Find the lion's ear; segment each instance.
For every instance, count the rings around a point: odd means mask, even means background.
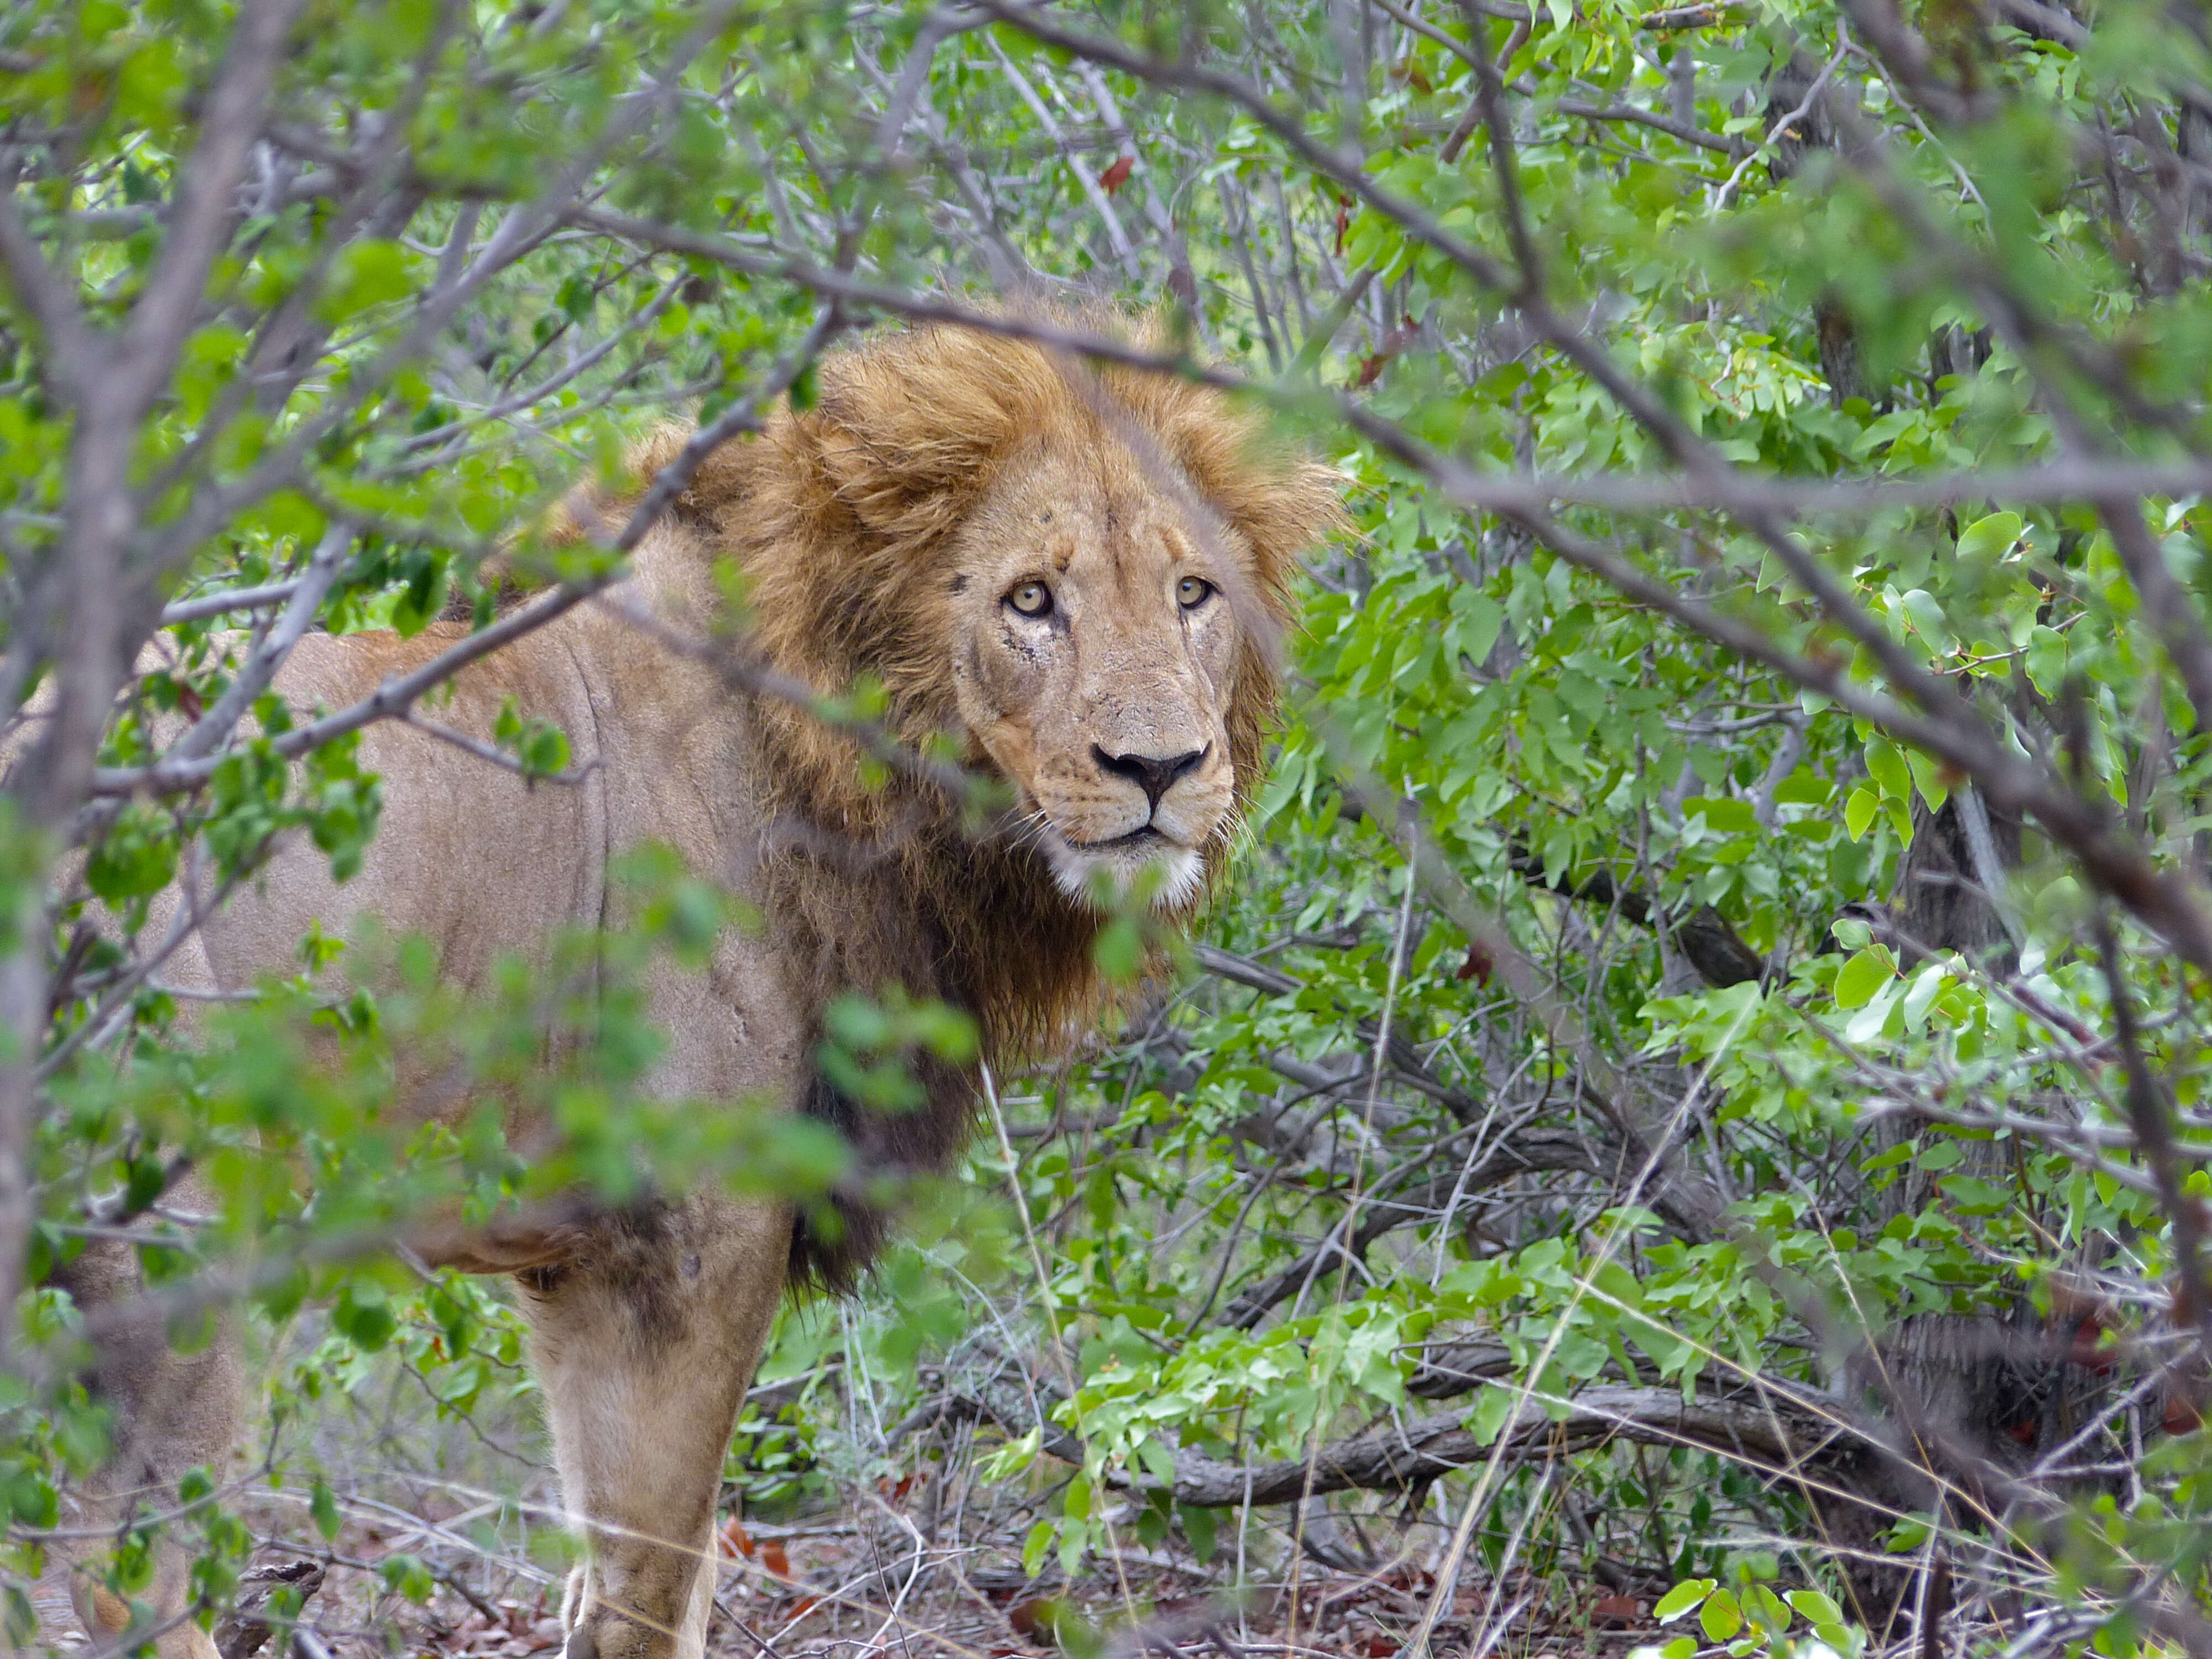
[[[1330,536],[1351,526],[1341,501],[1344,477],[1334,469],[1307,459],[1283,466],[1243,469],[1215,497],[1217,506],[1253,545],[1269,580],[1288,582],[1301,556]]]
[[[1184,384],[1176,387],[1175,406],[1164,411],[1163,434],[1203,497],[1250,544],[1256,556],[1262,578],[1277,591],[1285,589],[1296,573],[1300,556],[1330,535],[1350,526],[1340,499],[1345,479],[1336,470],[1286,452],[1267,435],[1257,418],[1233,408],[1219,392]]]
[[[1042,355],[970,331],[933,327],[897,336],[823,362],[819,405],[804,421],[823,471],[838,501],[869,527],[894,540],[907,541],[949,533],[969,515],[988,483],[993,464],[1014,447],[1041,400]]]

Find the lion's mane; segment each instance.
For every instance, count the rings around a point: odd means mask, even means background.
[[[1153,371],[1082,366],[1034,343],[1001,335],[935,326],[886,337],[823,359],[814,408],[777,414],[756,439],[726,444],[706,459],[675,507],[702,548],[742,568],[751,641],[772,666],[832,696],[868,679],[883,687],[890,731],[913,746],[957,726],[952,666],[950,545],[1008,459],[1039,439],[1124,444],[1193,507],[1248,550],[1256,591],[1247,598],[1243,653],[1226,719],[1240,811],[1260,781],[1279,697],[1278,636],[1293,618],[1291,584],[1298,555],[1340,517],[1335,473],[1263,446],[1257,418],[1212,388]],[[913,781],[870,782],[852,738],[791,704],[763,699],[756,714],[771,807],[783,828],[763,854],[762,907],[809,981],[796,988],[818,1011],[840,990],[892,986],[968,1009],[980,1023],[985,1060],[1003,1068],[1064,1049],[1110,1000],[1093,961],[1101,917],[1064,896],[1038,854],[1003,837],[975,836],[940,790]],[[842,1132],[866,1171],[940,1169],[963,1144],[973,1121],[976,1079],[965,1069],[922,1059],[928,1103],[909,1113],[869,1113],[817,1074],[802,1105]],[[836,1224],[802,1217],[793,1240],[793,1276],[834,1287],[849,1284],[880,1240],[882,1221],[858,1188],[840,1197]],[[689,434],[671,429],[635,457],[641,477],[670,460]],[[1226,833],[1207,848],[1209,884],[1220,877],[1230,848]]]

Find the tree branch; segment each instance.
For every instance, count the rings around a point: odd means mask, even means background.
[[[179,350],[204,303],[209,276],[228,240],[239,179],[266,117],[265,104],[289,33],[303,0],[250,0],[241,7],[221,70],[198,122],[199,143],[180,172],[161,255],[116,344],[99,398],[119,410],[141,411],[167,381]]]
[[[1374,1244],[1393,1230],[1436,1218],[1455,1194],[1466,1194],[1537,1172],[1571,1172],[1602,1176],[1608,1172],[1594,1161],[1583,1138],[1565,1131],[1537,1130],[1519,1132],[1492,1145],[1480,1159],[1464,1170],[1454,1170],[1410,1190],[1365,1200],[1348,1250],[1340,1243],[1341,1224],[1332,1229],[1329,1236],[1277,1273],[1241,1291],[1225,1308],[1218,1322],[1224,1327],[1249,1329],[1256,1327],[1273,1308],[1295,1296],[1331,1267],[1360,1261]]]
[[[281,759],[296,758],[339,737],[380,720],[404,717],[421,696],[483,657],[554,621],[586,599],[621,580],[627,572],[618,563],[594,575],[563,583],[507,617],[455,643],[410,673],[389,679],[367,699],[270,740],[270,750]],[[655,477],[606,550],[626,556],[686,487],[708,454],[740,431],[758,430],[760,407],[787,389],[841,325],[834,306],[826,309],[799,343],[749,397],[738,402],[699,432]],[[98,769],[92,779],[92,793],[101,796],[170,793],[198,787],[215,774],[221,758],[173,755],[146,767]]]
[[[1763,959],[1743,941],[1728,920],[1710,905],[1698,907],[1679,920],[1671,919],[1643,892],[1618,885],[1610,870],[1601,867],[1577,879],[1563,874],[1555,881],[1547,874],[1544,860],[1524,846],[1516,845],[1510,856],[1510,866],[1533,886],[1617,911],[1636,925],[1663,929],[1709,985],[1720,988],[1759,979],[1765,969]]]
[[[0,169],[0,266],[4,266],[13,293],[46,341],[39,366],[41,376],[64,404],[75,405],[81,400],[85,376],[97,374],[93,337],[67,279],[52,267],[22,220],[15,187],[19,169],[12,155]]]
[[[1592,1449],[1616,1440],[1717,1451],[1770,1473],[1797,1469],[1820,1456],[1839,1432],[1830,1415],[1777,1389],[1685,1401],[1679,1389],[1601,1384],[1565,1401],[1526,1399],[1499,1433],[1509,1459],[1545,1458]],[[1498,1447],[1464,1427],[1462,1413],[1449,1413],[1322,1444],[1310,1456],[1246,1467],[1177,1449],[1172,1480],[1127,1468],[1107,1471],[1108,1484],[1127,1491],[1166,1492],[1178,1504],[1203,1508],[1283,1504],[1346,1490],[1407,1491],[1489,1460]],[[1037,1415],[1030,1402],[1048,1391],[1024,1386],[1004,1373],[959,1396],[1013,1435],[1039,1431],[1042,1450],[1061,1462],[1085,1462],[1084,1444],[1073,1432]]]
[[[1462,1122],[1478,1121],[1481,1115],[1480,1103],[1437,1076],[1401,1033],[1393,1031],[1384,1054],[1390,1065],[1421,1090],[1443,1104]],[[1293,995],[1304,988],[1302,981],[1217,947],[1201,945],[1192,947],[1194,958],[1211,974],[1272,996]],[[1360,1041],[1371,1051],[1379,1036],[1374,1023],[1362,1018],[1354,1024]]]

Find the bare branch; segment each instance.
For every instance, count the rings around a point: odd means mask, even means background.
[[[240,720],[271,683],[286,658],[313,623],[354,541],[356,529],[349,520],[333,520],[295,584],[284,610],[265,636],[258,640],[251,654],[223,695],[184,733],[164,757],[165,763],[185,763],[209,756],[228,741]]]
[[[1665,114],[1625,103],[1595,104],[1581,99],[1559,98],[1554,106],[1561,113],[1591,121],[1639,125],[1663,133],[1691,145],[1736,159],[1741,156],[1745,149],[1741,140],[1717,135]],[[1524,81],[1515,83],[1515,90],[1533,94],[1534,87]]]
[[[428,718],[410,708],[397,717],[400,723],[525,779],[531,783],[543,782],[567,786],[581,783],[599,768],[602,760],[596,757],[584,765],[550,773],[530,770],[516,757],[494,744]]]
[[[1098,216],[1117,259],[1133,279],[1141,280],[1145,272],[1111,203],[1094,175],[1066,137],[1030,82],[994,39],[987,34],[984,40],[1010,82],[1052,140]]]
[[[1413,1189],[1365,1199],[1348,1248],[1343,1243],[1340,1224],[1320,1243],[1270,1277],[1244,1289],[1226,1305],[1218,1322],[1224,1327],[1248,1329],[1256,1328],[1272,1309],[1298,1294],[1324,1272],[1360,1261],[1376,1242],[1395,1230],[1435,1218],[1449,1199],[1539,1172],[1568,1172],[1603,1176],[1620,1171],[1604,1168],[1583,1136],[1562,1131],[1525,1131],[1500,1139],[1465,1170],[1455,1170]]]
[[[166,383],[177,356],[204,301],[208,276],[228,239],[238,183],[265,118],[265,103],[286,40],[303,0],[250,0],[240,10],[222,65],[199,123],[200,143],[183,166],[160,258],[118,340],[100,385],[89,390],[105,407],[135,416]]]
[[[167,605],[161,614],[160,623],[164,628],[237,612],[270,609],[285,604],[298,589],[298,578],[280,582],[210,592]]]
[[[1832,1414],[1778,1389],[1685,1401],[1680,1389],[1605,1385],[1589,1389],[1566,1401],[1526,1398],[1495,1438],[1485,1438],[1463,1426],[1463,1413],[1448,1413],[1322,1445],[1310,1456],[1247,1468],[1179,1449],[1173,1480],[1132,1469],[1109,1470],[1107,1482],[1127,1491],[1168,1492],[1179,1504],[1210,1508],[1290,1503],[1327,1493],[1364,1488],[1406,1492],[1447,1474],[1468,1470],[1500,1454],[1514,1460],[1551,1457],[1620,1441],[1717,1450],[1768,1473],[1802,1470],[1835,1441],[1839,1431]],[[1066,1462],[1085,1464],[1084,1446],[1075,1435],[1034,1411],[1035,1391],[1002,1376],[962,1395],[1012,1434],[1038,1431],[1045,1452]]]

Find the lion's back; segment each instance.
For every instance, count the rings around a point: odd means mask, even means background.
[[[379,776],[382,815],[356,875],[343,884],[332,879],[329,857],[297,833],[276,848],[252,891],[239,895],[204,930],[216,989],[246,989],[261,975],[295,971],[298,942],[312,922],[330,933],[352,934],[364,915],[392,932],[421,933],[437,945],[444,974],[456,984],[479,984],[501,954],[534,951],[550,928],[596,921],[603,886],[604,848],[594,844],[602,822],[587,693],[557,639],[524,641],[468,668],[443,696],[426,701],[420,718],[482,744],[492,744],[501,708],[510,697],[532,717],[562,724],[577,748],[578,783],[532,782],[429,731],[388,720],[362,732],[359,763]],[[307,635],[294,650],[276,683],[299,719],[349,705],[451,644],[460,630],[436,625],[410,641],[390,635]]]

